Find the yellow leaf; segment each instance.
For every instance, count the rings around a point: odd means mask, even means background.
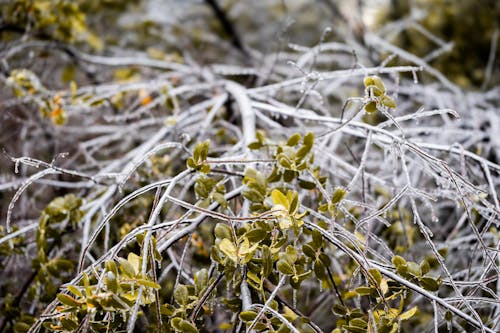
[[[389,308],[389,311],[387,313],[388,316],[393,319],[397,317],[399,313],[398,309],[394,308]]]
[[[286,196],[280,191],[276,189],[274,189],[271,193],[271,197],[274,204],[276,205],[280,205],[282,206],[288,211],[289,206],[289,202]]]
[[[288,212],[285,211],[283,206],[279,205],[273,206],[273,210],[278,210],[278,211],[274,213],[278,220],[279,225],[282,230],[285,230],[290,228],[293,224],[292,220],[289,215]],[[280,209],[280,208],[282,208],[284,209]]]
[[[389,287],[388,286],[387,279],[383,278],[385,279],[382,279],[380,284],[380,288],[384,296],[388,291]]]
[[[259,244],[257,243],[253,244],[250,248],[250,244],[248,238],[244,238],[244,239],[238,250],[238,254],[243,255],[245,255],[254,252],[257,248]]]
[[[409,310],[399,315],[399,319],[402,320],[407,320],[414,316],[418,309],[417,305]]]
[[[364,235],[357,231],[354,232],[354,233],[357,239],[362,242],[364,243],[366,240],[364,236]]]
[[[291,321],[293,321],[298,318],[298,315],[294,312],[288,307],[285,306],[283,315],[289,319]]]
[[[228,257],[237,264],[238,260],[237,250],[235,246],[229,239],[225,238],[219,244],[219,249]]]
[[[141,262],[141,257],[140,257],[134,253],[132,253],[132,252],[128,254],[127,260],[131,265],[133,267],[136,274],[141,270],[140,264]]]
[[[164,60],[166,58],[166,54],[162,51],[161,50],[156,48],[151,47],[146,50],[146,51],[148,54],[152,59]]]

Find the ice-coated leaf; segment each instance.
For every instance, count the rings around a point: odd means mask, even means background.
[[[401,314],[400,314],[398,318],[401,320],[407,320],[413,317],[416,313],[418,309],[418,307],[416,306],[412,308]]]
[[[287,198],[280,190],[276,189],[274,189],[271,193],[271,198],[274,204],[283,206],[286,210],[288,210],[290,205]]]
[[[228,238],[224,238],[219,244],[219,249],[229,258],[234,262],[237,263],[238,261],[238,253],[237,249],[233,243]]]

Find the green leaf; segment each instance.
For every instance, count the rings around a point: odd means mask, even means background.
[[[118,270],[116,264],[113,260],[107,260],[105,264],[106,271],[110,271],[114,273],[116,277],[117,274],[118,276]]]
[[[69,291],[75,295],[79,297],[83,297],[83,295],[81,291],[75,286],[74,285],[70,285],[67,287],[68,291]]]
[[[312,270],[309,270],[301,274],[294,276],[298,278],[298,282],[300,283],[302,282],[311,276],[313,272]]]
[[[201,198],[207,198],[209,195],[213,187],[209,186],[214,184],[208,184],[210,179],[210,178],[202,176],[196,180],[196,181],[194,189],[195,189],[195,193]]]
[[[194,325],[188,321],[184,320],[182,320],[180,324],[180,326],[182,330],[183,333],[197,333],[198,331],[195,325]]]
[[[340,304],[334,304],[332,307],[332,312],[337,315],[340,316],[344,316],[347,312],[346,308]]]
[[[299,181],[299,186],[304,189],[308,190],[312,190],[316,188],[316,184],[313,182],[302,180]]]
[[[268,181],[272,183],[272,182],[276,182],[280,180],[282,176],[282,175],[279,171],[278,167],[275,165],[271,173],[267,179]]]
[[[329,267],[331,265],[331,261],[330,257],[325,254],[326,253],[321,252],[319,255],[319,258],[322,262],[324,266],[325,264],[325,267]]]
[[[377,111],[377,103],[374,101],[369,101],[365,106],[365,112],[369,114],[374,113]]]
[[[314,143],[314,134],[312,132],[308,132],[304,137],[303,142],[304,146],[309,147],[307,148],[312,148],[312,147]]]
[[[207,174],[210,172],[211,168],[209,164],[202,164],[200,168],[199,169],[200,172]]]
[[[437,291],[439,290],[439,286],[440,284],[438,280],[432,277],[426,276],[425,276],[419,279],[419,281],[421,286],[425,289],[429,291]]]
[[[310,243],[313,248],[318,249],[323,245],[323,240],[322,236],[320,232],[316,230],[313,230],[312,233],[312,242]]]
[[[60,293],[56,296],[59,301],[60,302],[65,305],[73,307],[77,307],[81,305],[82,304],[69,295]]]
[[[277,264],[276,265],[278,270],[282,273],[287,275],[291,275],[295,273],[294,272],[292,265],[291,265],[285,260],[278,260]]]
[[[338,187],[337,187],[334,192],[331,199],[331,203],[336,204],[337,204],[344,199],[344,198],[347,193],[347,192],[344,188]]]
[[[367,296],[372,294],[372,288],[362,286],[364,287],[359,287],[355,289],[355,291],[358,295],[363,296]]]
[[[118,290],[118,283],[116,277],[116,276],[112,271],[108,271],[106,274],[105,283],[109,291],[116,293]]]
[[[272,254],[274,254],[278,253],[281,249],[281,247],[286,243],[287,239],[284,237],[279,237],[275,243],[274,241],[270,249]]]
[[[344,326],[343,328],[347,330],[348,332],[353,333],[366,333],[366,329],[364,328],[354,326],[348,325],[350,326]]]
[[[440,249],[439,248],[438,252],[443,258],[447,256],[448,252],[448,247],[444,247]]]
[[[396,103],[394,99],[386,95],[383,95],[381,98],[381,103],[387,107],[390,108],[396,108]]]
[[[56,277],[60,277],[60,273],[62,273],[57,269],[55,261],[57,259],[51,259],[45,266],[46,270],[53,276]]]
[[[263,245],[262,248],[262,276],[265,277],[269,276],[272,272],[273,268],[273,262],[270,249],[267,245]]]
[[[61,318],[60,321],[61,321],[61,325],[68,331],[73,331],[77,329],[79,325],[75,322],[72,320],[65,318]]]
[[[349,321],[349,325],[357,327],[363,328],[367,327],[367,322],[364,320],[360,318],[354,318]]]
[[[300,142],[301,136],[299,133],[295,133],[288,139],[287,144],[289,146],[295,146]]]
[[[187,287],[184,285],[180,284],[175,288],[174,293],[174,297],[175,301],[181,305],[183,305],[187,304],[189,295]]]
[[[310,151],[312,147],[313,146],[308,146],[304,145],[296,152],[295,159],[296,163],[300,163],[307,155]]]
[[[260,203],[264,201],[264,196],[258,191],[255,189],[251,188],[247,190],[246,190],[242,193],[243,197],[255,203]]]
[[[193,157],[192,159],[191,157],[186,160],[186,164],[189,169],[195,169],[196,167],[196,162],[195,164]]]
[[[364,83],[365,88],[367,88],[371,86],[374,86],[375,84],[374,76],[369,76],[365,77],[363,81]]]
[[[420,264],[420,269],[421,267],[422,274],[427,274],[430,270],[430,266],[427,260],[423,260]]]
[[[385,86],[381,78],[377,76],[373,75],[373,76],[366,77],[364,80],[364,84],[366,88],[372,88],[374,91],[375,96],[378,96],[385,93]]]
[[[315,260],[313,267],[314,272],[317,278],[321,280],[325,278],[326,276],[325,272],[325,268],[323,264],[320,260]]]
[[[302,246],[302,252],[307,256],[314,259],[315,257],[316,259],[316,253],[314,249],[308,244],[306,244]]]
[[[290,206],[289,206],[288,210],[289,214],[294,215],[297,211],[299,207],[298,195],[297,192],[293,191],[288,191],[287,194],[287,201],[288,201]]]
[[[74,264],[72,261],[65,259],[64,259],[59,258],[55,260],[55,266],[56,266],[58,270],[67,271],[73,270]]]
[[[32,325],[24,322],[16,322],[13,327],[15,333],[20,333],[29,332],[30,329]],[[51,327],[44,327],[47,328],[52,331]],[[46,324],[45,322],[44,324]]]
[[[268,237],[268,233],[265,231],[261,229],[255,229],[251,230],[245,234],[249,241],[253,243],[262,241]]]
[[[292,170],[285,170],[283,174],[283,180],[287,183],[289,183],[293,181],[296,177],[298,175],[296,171]]]
[[[263,147],[262,143],[257,141],[250,143],[248,146],[249,149],[253,150],[257,150]]]
[[[134,277],[136,274],[136,272],[133,265],[128,261],[122,258],[118,258],[118,259],[120,263],[120,269],[122,272],[124,274],[130,277]]]
[[[91,290],[89,278],[85,271],[84,273],[83,271],[82,278],[82,282],[85,288],[85,291],[87,295],[91,294]]]
[[[250,322],[254,320],[257,316],[258,313],[254,311],[244,311],[239,314],[240,319],[245,322]]]
[[[250,270],[248,270],[247,273],[247,282],[255,286],[255,289],[259,290],[259,287],[262,281],[261,280],[259,275],[255,273]]]
[[[396,267],[396,270],[398,274],[406,278],[411,278],[411,276],[408,272],[408,268],[407,265],[401,265]]]
[[[419,267],[421,266],[414,262],[408,262],[407,264],[408,272],[413,275],[417,277],[421,276],[422,274],[421,268]]]
[[[175,307],[169,304],[165,304],[160,307],[160,313],[165,316],[169,316],[169,317],[173,315],[175,311]]]
[[[215,227],[214,229],[214,233],[217,238],[221,239],[228,238],[226,239],[231,239],[232,235],[231,228],[226,224],[222,223],[218,223]]]
[[[283,153],[279,153],[276,157],[280,165],[286,169],[291,169],[292,167],[292,162],[288,156]]]
[[[196,327],[188,321],[178,317],[176,317],[171,320],[171,324],[174,329],[179,332],[186,333],[197,333],[198,331]]]
[[[379,270],[373,268],[368,270],[371,276],[375,279],[377,287],[378,286],[379,286],[382,280],[382,276]]]
[[[290,328],[285,324],[281,324],[279,327],[279,329],[275,332],[278,333],[288,333],[290,332]]]
[[[209,278],[207,269],[202,269],[198,271],[197,271],[194,276],[195,288],[197,294],[199,295],[202,291],[206,289],[209,283]]]
[[[290,263],[295,263],[297,260],[298,259],[297,252],[296,248],[294,246],[288,245],[285,250],[286,254],[285,256],[282,256],[279,258],[287,260]]]
[[[227,208],[227,201],[225,199],[224,195],[220,193],[217,192],[212,194],[212,198],[213,198],[215,202],[219,203],[223,208]]]
[[[158,284],[150,280],[141,278],[139,278],[135,280],[137,283],[146,287],[151,288],[156,290],[161,289],[161,286]]]
[[[210,143],[210,142],[211,141],[207,140],[206,141],[199,143],[196,145],[193,153],[193,157],[196,162],[201,162],[205,161],[208,156],[208,151]]]
[[[402,257],[397,255],[393,257],[391,261],[396,268],[400,266],[405,266],[407,265],[407,261]]]

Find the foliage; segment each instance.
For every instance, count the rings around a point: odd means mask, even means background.
[[[435,70],[420,56],[410,55],[386,37],[398,31],[398,21],[384,21],[380,30],[368,30],[355,9],[339,1],[303,2],[173,1],[13,1],[2,7],[1,37],[5,44],[0,51],[4,106],[1,206],[5,221],[0,227],[0,332],[355,332],[472,331],[495,332],[499,328],[498,191],[500,185],[498,87],[482,92],[464,90]],[[394,55],[405,55],[410,65],[390,65]],[[340,22],[332,29],[323,30],[331,19]]]
[[[395,44],[425,59],[433,66],[441,71],[449,78],[458,84],[465,87],[482,87],[498,85],[499,68],[498,63],[488,70],[488,63],[500,56],[500,48],[495,47],[499,37],[499,29],[498,18],[500,14],[500,2],[493,0],[474,1],[472,0],[460,1],[451,5],[450,1],[442,0],[437,1],[421,0],[415,1],[412,7],[412,1],[404,0],[391,1],[391,5],[379,12],[382,22],[392,19],[407,17],[409,21],[402,23],[408,26],[394,39]],[[426,34],[430,31],[434,36]],[[448,43],[453,43],[453,47]]]

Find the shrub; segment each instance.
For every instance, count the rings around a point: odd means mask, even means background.
[[[1,192],[5,221],[0,228],[1,305],[0,331],[15,332],[152,332],[353,332],[472,331],[495,332],[498,328],[498,195],[500,166],[498,162],[498,87],[482,92],[463,90],[419,57],[409,55],[411,65],[391,66],[392,55],[384,59],[387,50],[406,55],[404,51],[368,29],[336,2],[314,3],[317,21],[311,20],[302,1],[256,3],[207,1],[203,4],[181,3],[164,7],[173,11],[169,22],[159,21],[152,11],[164,8],[150,1],[111,2],[27,1],[15,0],[2,9],[7,22],[1,30],[5,45],[1,54],[5,121],[2,125],[4,152]],[[309,35],[292,33],[310,25],[317,30],[316,46]],[[323,30],[330,16],[341,22],[333,29]],[[274,18],[277,24],[258,24],[264,18]],[[118,22],[104,30],[101,20]],[[424,74],[431,78],[422,83],[417,80]],[[288,27],[294,15],[300,23]],[[275,45],[266,36],[277,36]]]

